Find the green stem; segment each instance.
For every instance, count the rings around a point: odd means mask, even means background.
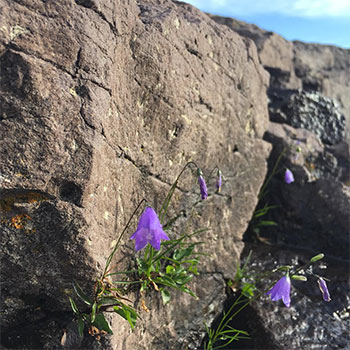
[[[206,227],[205,229],[201,229],[194,232],[190,234],[186,234],[182,236],[176,240],[172,240],[176,243],[173,244],[162,253],[161,251],[157,253],[151,263],[152,264],[156,262],[156,261],[160,259],[167,253],[172,250],[186,238],[190,238],[190,237],[202,232],[204,232],[208,230]]]
[[[265,190],[267,186],[271,180],[274,175],[278,172],[277,169],[278,166],[280,161],[281,161],[282,157],[285,153],[286,152],[286,148],[285,147],[279,156],[274,166],[270,175],[265,182],[262,187],[259,193],[258,197],[259,201],[264,195]]]
[[[209,174],[208,179],[208,180],[211,179],[212,175],[215,170],[220,170],[218,166],[215,166],[211,171]]]
[[[191,165],[193,165],[198,168],[199,168],[195,162],[191,161],[185,165],[177,177],[175,181],[171,187],[169,191],[162,204],[161,209],[159,213],[160,221],[162,225],[164,222],[165,216],[167,212],[171,199],[176,188],[179,180],[182,175],[187,167]]]
[[[130,217],[122,232],[119,237],[117,242],[112,252],[107,259],[105,268],[102,276],[102,280],[106,277],[106,273],[107,273],[109,266],[118,248],[122,238],[128,227],[131,221],[138,210],[142,203],[146,201],[145,199],[142,199],[139,203],[134,211]]]
[[[137,270],[130,270],[126,271],[120,271],[112,273],[107,274],[105,277],[116,275],[125,274],[137,273],[139,271]]]
[[[210,343],[214,345],[220,335],[222,331],[233,318],[246,307],[251,303],[259,298],[265,293],[275,284],[277,280],[276,280],[270,284],[268,288],[258,294],[254,297],[250,299],[235,312],[230,316],[229,316],[235,306],[236,306],[242,302],[244,301],[239,300],[242,298],[243,294],[241,293],[239,297],[237,298],[223,318],[215,332],[214,336],[210,339]],[[212,346],[211,349],[213,349]]]
[[[293,273],[290,273],[290,277],[294,276],[295,275],[300,271],[303,270],[305,270],[313,263],[309,261],[310,262],[308,262],[295,270]]]

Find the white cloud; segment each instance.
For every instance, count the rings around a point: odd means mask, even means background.
[[[240,16],[263,14],[280,14],[289,16],[304,17],[348,17],[350,20],[350,0],[181,0],[191,4],[205,11],[212,12],[219,12],[223,14],[227,11],[227,15],[235,15]]]

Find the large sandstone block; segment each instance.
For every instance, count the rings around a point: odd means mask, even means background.
[[[0,0],[0,172],[2,295],[2,346],[12,348],[55,348],[72,316],[66,294],[71,292],[71,282],[74,278],[91,291],[93,281],[100,273],[115,241],[139,200],[146,196],[157,210],[170,185],[187,161],[194,160],[207,172],[218,164],[226,178],[222,195],[215,195],[196,208],[198,219],[192,224],[198,227],[208,226],[212,229],[202,238],[207,242],[202,249],[210,254],[202,263],[200,275],[192,286],[201,299],[197,301],[186,295],[174,293],[174,302],[166,307],[161,306],[159,295],[155,292],[146,300],[151,313],[145,313],[135,331],[131,333],[126,322],[120,316],[111,319],[114,336],[102,347],[118,349],[180,348],[186,344],[197,344],[200,338],[204,320],[210,321],[218,312],[217,308],[225,297],[224,278],[232,277],[242,246],[242,236],[256,204],[258,192],[266,172],[265,160],[270,147],[261,139],[268,121],[266,89],[269,77],[259,62],[256,48],[252,41],[216,24],[206,15],[186,4],[162,0],[126,1],[81,1]],[[181,184],[181,195],[175,205],[180,210],[199,197],[194,179],[188,175]],[[127,236],[117,259],[131,259],[132,245]]]

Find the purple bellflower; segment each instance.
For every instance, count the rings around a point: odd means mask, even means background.
[[[286,307],[290,307],[290,291],[291,283],[290,279],[288,275],[287,275],[283,277],[272,287],[272,289],[265,294],[270,295],[271,295],[271,299],[272,301],[276,301],[280,299],[282,299],[282,300]]]
[[[202,171],[199,168],[198,171],[198,182],[200,187],[201,199],[204,200],[208,197],[208,192],[207,188],[203,175]]]
[[[218,170],[217,177],[216,185],[217,191],[218,192],[222,191],[221,190],[222,184],[222,175],[220,170]]]
[[[287,184],[289,184],[293,182],[294,182],[294,176],[292,172],[287,168],[285,172],[285,176],[284,179]]]
[[[164,240],[169,240],[169,238],[163,230],[160,222],[156,213],[153,208],[147,207],[141,216],[138,225],[136,232],[129,239],[135,239],[135,250],[138,251],[145,247],[149,242],[154,249],[159,250],[160,248],[161,239]]]
[[[330,295],[326,284],[325,280],[321,278],[319,278],[318,281],[319,287],[321,291],[324,301],[329,302],[331,301]]]

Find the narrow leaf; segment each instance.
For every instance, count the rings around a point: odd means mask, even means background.
[[[83,337],[84,326],[84,322],[80,317],[78,320],[78,332],[80,337]]]
[[[85,303],[90,306],[92,305],[92,302],[83,291],[77,282],[74,281],[73,283],[73,287],[78,297]]]
[[[75,314],[79,315],[80,313],[77,307],[75,302],[74,301],[70,296],[69,298],[71,306],[72,309]]]
[[[260,221],[256,226],[258,227],[269,226],[278,226],[278,224],[276,222],[272,221],[265,221],[264,220]]]
[[[96,316],[97,303],[95,301],[92,307],[91,316],[91,322],[94,323]]]
[[[137,318],[139,317],[136,311],[130,307],[124,304],[120,305],[122,306],[115,306],[113,310],[126,320],[128,321],[132,329],[133,327],[134,329],[136,322]]]

